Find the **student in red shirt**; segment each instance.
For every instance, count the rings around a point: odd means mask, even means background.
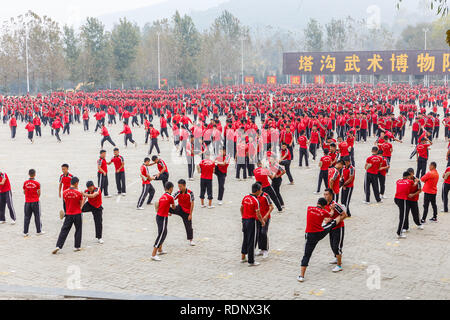
[[[215,162],[210,159],[210,154],[208,150],[204,154],[205,158],[197,165],[197,171],[201,174],[200,185],[200,191],[201,207],[204,208],[207,206],[204,204],[205,194],[206,192],[208,196],[208,209],[213,209],[214,207],[212,204],[213,196],[212,181],[215,168]]]
[[[35,127],[33,123],[30,121],[25,127],[25,128],[28,132],[28,139],[32,142],[30,143],[34,143],[33,137],[34,135],[34,131]]]
[[[429,150],[428,149],[432,144],[432,142],[425,137],[423,137],[419,142],[419,143],[416,147],[416,151],[417,151],[416,155],[417,161],[417,171],[416,175],[420,178],[425,175],[428,157]]]
[[[442,176],[442,177],[444,180],[442,188],[442,194],[443,204],[444,208],[443,208],[442,212],[448,212],[448,194],[450,190],[450,166],[447,166],[446,170],[445,171]]]
[[[159,180],[162,181],[163,187],[163,189],[166,183],[167,183],[169,179],[169,175],[168,168],[164,160],[157,156],[153,156],[152,158],[152,162],[154,162],[150,164],[150,166],[157,165],[158,173],[155,177],[155,180]]]
[[[14,139],[15,139],[17,128],[17,121],[14,115],[10,118],[9,124],[11,132],[11,138]]]
[[[292,154],[289,148],[288,149],[288,145],[283,143],[281,147],[281,154],[280,165],[284,166],[286,173],[290,182],[289,184],[292,185],[294,185],[294,180],[290,171],[290,167],[292,159]]]
[[[252,193],[244,197],[241,204],[240,210],[242,219],[242,223],[243,241],[241,251],[241,263],[248,262],[249,266],[257,266],[261,263],[255,262],[254,257],[255,256],[254,252],[255,246],[257,242],[257,222],[258,220],[263,228],[265,226],[265,222],[262,218],[260,211],[260,204],[258,200],[258,196],[260,196],[262,192],[262,187],[260,183],[254,183],[252,186]]]
[[[167,235],[167,230],[168,216],[171,216],[170,209],[174,210],[176,208],[175,206],[174,197],[171,195],[173,191],[174,186],[172,182],[167,182],[165,186],[165,193],[161,197],[157,203],[155,204],[155,208],[157,213],[156,218],[158,229],[158,235],[155,242],[152,254],[152,260],[157,261],[161,261],[161,259],[158,255],[166,254],[162,247],[165,239]]]
[[[10,181],[8,175],[4,172],[0,172],[0,224],[5,224],[6,220],[5,216],[6,206],[8,206],[9,211],[11,219],[12,219],[11,223],[13,226],[16,222],[16,216],[13,204],[12,197],[11,186]]]
[[[66,207],[66,213],[63,225],[60,232],[57,242],[56,247],[51,254],[57,254],[59,250],[63,248],[65,241],[73,225],[75,226],[75,242],[74,251],[76,252],[81,251],[82,233],[82,208],[85,201],[82,194],[78,189],[79,179],[76,177],[72,177],[70,184],[70,188],[63,192],[63,197]]]
[[[144,210],[143,205],[148,194],[149,197],[146,205],[150,205],[153,199],[155,192],[155,188],[151,185],[151,181],[154,180],[154,177],[150,176],[148,169],[150,165],[150,158],[146,157],[144,160],[143,164],[140,169],[140,176],[142,180],[142,192],[139,198],[137,206],[137,210]]]
[[[104,143],[107,141],[113,145],[115,147],[116,145],[111,138],[109,133],[105,125],[103,123],[101,126],[101,134],[103,137],[101,141],[101,148],[103,148]]]
[[[347,216],[350,217],[351,215],[349,206],[351,198],[353,192],[355,177],[355,169],[351,163],[351,159],[348,156],[341,159],[346,163],[342,170],[342,177],[341,175],[342,182],[342,187],[341,204],[345,205],[346,209]]]
[[[36,172],[34,169],[30,169],[28,175],[29,173],[29,179],[25,181],[23,185],[23,189],[25,197],[24,216],[24,237],[28,237],[29,226],[31,219],[32,215],[34,214],[37,235],[42,235],[46,232],[42,231],[41,216],[40,203],[39,199],[41,194],[40,183],[35,180]]]
[[[82,212],[92,212],[95,226],[95,236],[99,244],[103,244],[104,242],[102,238],[102,229],[103,231],[102,220],[103,211],[102,202],[102,194],[100,189],[95,187],[94,183],[92,181],[88,181],[86,184],[87,189],[82,194],[87,200],[82,208]]]
[[[418,204],[419,196],[422,191],[421,184],[420,180],[415,177],[414,173],[414,169],[410,168],[406,170],[410,173],[410,179],[415,182],[417,181],[417,185],[413,185],[408,196],[407,205],[407,212],[408,210],[407,216],[404,227],[404,232],[407,232],[409,229],[409,212],[410,210],[414,222],[417,226],[419,230],[424,230],[424,225],[420,221]]]
[[[149,133],[151,140],[150,144],[150,148],[148,154],[151,155],[154,147],[155,147],[158,154],[159,155],[160,155],[160,151],[158,143],[158,136],[160,135],[159,131],[154,128],[152,124],[150,124],[149,127]]]
[[[378,154],[378,148],[373,146],[372,151],[372,155],[366,159],[365,169],[366,173],[364,189],[366,196],[364,203],[369,204],[370,202],[370,186],[372,185],[373,190],[375,199],[379,203],[383,201],[380,197],[379,188],[378,174],[382,159]]]
[[[126,149],[127,147],[127,142],[130,141],[137,149],[137,144],[133,139],[131,128],[128,126],[127,122],[124,122],[123,125],[123,131],[120,132],[119,135],[122,134],[124,134],[124,142]]]
[[[223,199],[225,188],[225,184],[230,158],[227,156],[225,147],[220,152],[219,156],[215,158],[215,165],[216,165],[214,173],[216,174],[218,182],[218,205],[222,205],[223,203]]]
[[[269,246],[268,239],[268,230],[270,222],[271,216],[274,206],[271,200],[269,195],[267,193],[261,192],[262,193],[258,196],[258,200],[260,209],[260,213],[262,220],[265,224],[263,226],[261,221],[257,220],[257,233],[258,245],[259,251],[254,255],[258,256],[262,256],[265,260],[268,256],[268,250]]]
[[[304,157],[305,159],[306,168],[309,168],[308,159],[308,144],[309,142],[304,130],[300,131],[300,136],[299,136],[297,141],[299,146],[299,167],[302,167],[302,163]]]
[[[316,207],[311,206],[307,208],[307,219],[305,233],[305,237],[306,241],[304,254],[301,263],[301,270],[300,275],[296,278],[300,282],[304,282],[306,270],[313,252],[319,241],[326,237],[341,221],[345,219],[345,212],[341,213],[337,212],[338,216],[334,219],[331,219],[331,215],[335,213],[335,205],[330,205],[330,211],[324,210],[328,203],[325,198],[319,198]]]
[[[118,195],[125,196],[126,194],[126,189],[125,170],[125,166],[124,168],[125,163],[124,159],[119,153],[119,148],[114,148],[113,152],[114,154],[113,158],[106,164],[111,165],[113,162],[115,169],[115,178],[117,189]]]
[[[107,172],[108,174],[108,169],[107,167],[108,163],[106,160],[106,151],[101,149],[100,153],[100,157],[97,162],[98,171],[97,175],[99,188],[103,193],[106,199],[111,197],[108,193],[108,177]]]
[[[410,178],[410,174],[407,170],[403,174],[403,179],[399,179],[396,183],[396,192],[394,200],[399,209],[399,222],[397,230],[397,235],[399,239],[403,239],[407,237],[406,236],[403,231],[405,228],[405,224],[407,217],[408,212],[407,201],[412,190],[413,185],[417,185],[417,181],[412,181]]]
[[[185,227],[188,243],[191,246],[195,246],[193,239],[192,216],[194,208],[194,193],[186,187],[186,182],[184,179],[180,179],[178,182],[179,191],[176,192],[174,196],[174,200],[178,201],[178,205],[174,209],[170,209],[170,213],[180,216],[182,219]]]
[[[420,223],[425,223],[430,203],[433,209],[433,217],[429,220],[437,223],[437,209],[436,200],[437,190],[437,186],[439,179],[439,175],[436,169],[437,165],[436,162],[431,162],[429,166],[429,172],[424,175],[420,178],[424,184],[422,190],[424,193],[424,209],[422,218]]]
[[[328,189],[328,170],[331,164],[332,160],[330,156],[327,154],[329,154],[329,150],[327,149],[323,149],[324,155],[320,160],[318,165],[320,169],[319,174],[317,190],[314,194],[319,194],[322,182],[323,180],[324,187]]]

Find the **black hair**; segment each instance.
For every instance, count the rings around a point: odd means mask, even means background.
[[[252,193],[255,193],[261,190],[262,188],[261,184],[259,183],[254,183],[252,186]]]
[[[86,186],[88,188],[94,186],[94,182],[92,181],[87,181]]]
[[[150,158],[146,157],[144,160],[144,163],[150,161]]]
[[[75,177],[72,177],[71,181],[71,185],[75,185],[75,184],[79,183],[79,178]]]
[[[158,159],[158,156],[154,155],[155,156],[152,156],[151,160],[154,161]]]
[[[68,169],[69,167],[69,165],[68,164],[64,164],[60,167],[64,167]]]
[[[324,205],[325,207],[328,203],[325,198],[321,197],[323,198],[319,198],[317,204],[323,207]]]
[[[170,182],[166,182],[165,186],[165,190],[167,191],[174,187],[173,183],[169,181]]]
[[[180,179],[178,182],[178,184],[184,185],[185,186],[186,185],[186,181],[184,179]]]
[[[35,176],[36,174],[36,173],[35,169],[30,169],[28,173],[30,177],[31,176]]]
[[[332,195],[334,195],[334,191],[330,188],[327,188],[323,191],[326,192],[327,192],[331,194]]]

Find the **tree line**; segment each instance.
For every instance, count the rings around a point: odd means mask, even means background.
[[[109,32],[98,18],[88,17],[80,28],[61,26],[49,17],[41,17],[30,11],[25,14],[5,21],[0,28],[0,94],[26,94],[27,49],[31,93],[80,88],[87,90],[114,88],[140,88],[145,89],[158,87],[158,36],[160,45],[160,62],[161,78],[167,79],[168,87],[195,87],[203,84],[216,85],[237,84],[241,82],[241,58],[244,57],[244,75],[255,76],[255,82],[265,82],[266,76],[275,75],[282,81],[282,53],[290,51],[424,49],[424,28],[429,28],[427,49],[447,49],[446,32],[450,27],[450,19],[445,14],[432,23],[407,26],[398,37],[385,26],[369,27],[366,20],[356,20],[350,17],[343,19],[334,19],[323,25],[311,18],[305,29],[300,31],[288,31],[269,26],[254,28],[247,27],[228,11],[222,12],[207,30],[199,31],[190,16],[177,12],[170,18],[147,23],[143,28],[125,18],[120,19]]]

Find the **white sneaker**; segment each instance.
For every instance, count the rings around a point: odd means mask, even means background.
[[[102,239],[97,239],[98,243],[100,244],[104,244],[104,240]]]
[[[46,234],[46,232],[44,231],[39,232],[41,233],[36,233],[36,235],[40,236]]]
[[[59,250],[62,250],[60,248],[56,247],[52,252],[52,254],[57,254]]]
[[[406,233],[410,231],[409,230],[403,229],[402,228],[402,233]]]
[[[120,195],[125,196],[126,196],[126,193],[123,193]]]
[[[150,258],[154,261],[161,261],[161,257],[160,259],[159,256],[155,255],[157,256],[153,256]]]
[[[419,228],[417,229],[424,230],[424,225],[423,224],[417,227]]]
[[[343,270],[341,266],[336,265],[332,270],[332,272],[339,272]]]
[[[191,241],[188,241],[188,244],[191,246],[195,246],[196,245],[194,241],[193,240],[189,240]]]
[[[112,195],[108,195],[106,196],[104,197],[106,198],[112,198]]]
[[[314,192],[312,193],[316,195],[319,194],[319,192],[315,192],[317,191]]]
[[[328,263],[330,264],[337,264],[337,258],[335,258]]]
[[[262,250],[258,250],[255,254],[255,256],[262,256],[263,255],[263,251]]]
[[[27,233],[25,234],[24,232],[23,236],[24,238],[29,237],[29,233]]]
[[[143,207],[139,207],[135,210],[144,210],[144,208]]]
[[[81,251],[81,248],[74,248],[73,250],[74,252],[78,252]]]
[[[370,204],[370,202],[368,202],[364,200],[365,201],[361,201],[365,204]]]
[[[406,235],[402,233],[402,234],[397,237],[399,239],[406,239]]]
[[[13,221],[12,220],[10,224],[12,225],[15,225],[16,223],[16,221],[14,220]]]
[[[6,221],[0,221],[0,224],[6,224]]]
[[[262,255],[263,259],[264,259],[268,258],[269,254],[268,251],[263,251],[263,257]]]
[[[301,276],[298,276],[297,279],[297,281],[302,282],[306,281],[305,280],[305,278]]]
[[[389,198],[384,195],[382,195],[382,199],[387,199]]]
[[[249,265],[249,267],[258,266],[260,265],[260,263],[255,261],[254,263],[249,263],[248,267]]]
[[[212,209],[216,207],[213,205],[210,206],[208,206],[208,209]]]
[[[219,206],[222,206],[223,204],[222,200],[221,202],[220,200],[218,203]]]
[[[206,208],[208,206],[205,205],[201,205],[201,208]]]

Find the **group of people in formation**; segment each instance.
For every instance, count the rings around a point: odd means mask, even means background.
[[[433,139],[439,138],[440,126],[444,127],[445,140],[450,139],[450,111],[448,107],[449,89],[445,86],[422,87],[402,84],[386,85],[361,84],[354,86],[341,84],[321,86],[311,85],[305,87],[260,85],[194,89],[172,89],[168,91],[108,90],[90,93],[80,92],[71,93],[55,92],[47,96],[0,97],[2,122],[10,127],[12,139],[16,139],[18,123],[23,123],[31,144],[42,135],[42,127],[49,127],[57,142],[62,142],[61,135],[71,135],[71,126],[82,123],[84,132],[90,131],[91,115],[95,120],[95,131],[101,135],[96,184],[92,179],[81,188],[79,178],[69,173],[69,164],[62,164],[58,195],[62,199],[60,217],[64,220],[53,254],[61,250],[73,225],[75,229],[75,252],[82,249],[82,213],[91,212],[94,219],[96,240],[103,245],[103,198],[109,198],[108,166],[113,166],[118,196],[126,196],[125,161],[107,127],[121,124],[125,148],[131,143],[137,148],[138,144],[133,137],[133,130],[142,128],[145,132],[143,144],[149,147],[141,167],[133,169],[142,179],[142,190],[136,205],[136,210],[145,210],[144,204],[155,206],[158,231],[151,258],[160,261],[168,231],[168,216],[179,215],[185,227],[188,245],[194,246],[193,218],[195,197],[186,181],[193,181],[196,169],[200,177],[200,204],[202,208],[214,209],[213,176],[218,178],[217,204],[222,206],[229,167],[234,165],[236,181],[252,180],[249,194],[242,199],[241,208],[243,238],[240,261],[251,266],[259,266],[254,256],[269,257],[268,233],[272,214],[285,212],[285,202],[281,192],[283,177],[287,177],[290,186],[295,184],[291,170],[294,159],[298,155],[298,167],[310,169],[311,158],[318,167],[318,181],[314,193],[320,195],[323,184],[323,193],[316,203],[306,208],[305,249],[298,281],[304,282],[307,265],[318,242],[329,235],[334,273],[343,271],[342,256],[345,219],[351,217],[351,203],[356,173],[355,152],[372,137],[376,137],[364,165],[364,203],[370,204],[372,190],[375,201],[379,203],[388,198],[385,193],[395,143],[403,143],[407,128],[411,133],[411,145],[415,147],[409,158],[416,157],[417,169],[408,168],[396,183],[395,203],[399,209],[398,237],[403,240],[409,230],[409,212],[420,231],[425,227],[430,203],[434,213],[429,221],[438,222],[436,198],[439,179],[436,162],[427,163]],[[29,237],[29,225],[33,216],[38,236],[42,234],[40,197],[41,192],[35,169],[29,169],[29,178],[23,185],[25,200],[24,236]],[[159,141],[171,138],[179,156],[186,159],[187,175],[177,179],[176,186],[170,179],[169,169],[161,154]],[[7,205],[13,225],[16,219],[8,175],[3,170],[0,174],[0,223],[4,223]],[[442,174],[443,184],[442,191],[443,211],[448,212],[448,193],[450,189],[450,144],[446,155],[447,167]],[[153,203],[156,192],[153,181],[162,181],[162,195]],[[112,157],[108,158],[104,145],[107,141],[114,148]],[[418,205],[420,193],[424,193],[422,216]]]

